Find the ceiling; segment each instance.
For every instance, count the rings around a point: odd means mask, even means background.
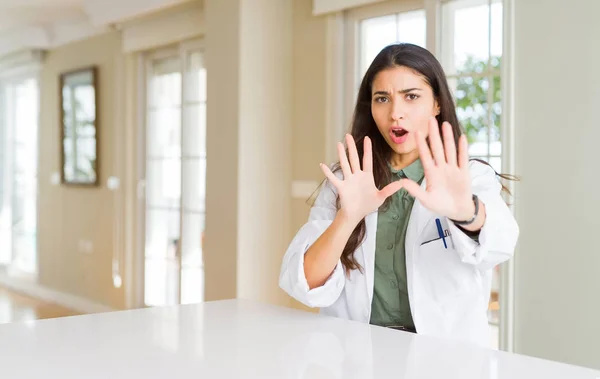
[[[83,7],[83,0],[0,0],[0,33],[20,28],[24,26],[49,26],[58,23],[84,19],[87,17]]]
[[[197,0],[0,0],[0,56],[24,49],[48,49],[106,31],[111,25],[184,3]]]

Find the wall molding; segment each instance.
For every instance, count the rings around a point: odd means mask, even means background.
[[[322,15],[346,10],[348,9],[384,1],[385,0],[313,0],[313,15]]]
[[[20,279],[9,276],[5,273],[0,273],[0,285],[1,285],[13,291],[25,294],[25,295],[62,306],[69,309],[86,314],[110,312],[117,311],[116,309],[91,301],[81,297],[69,294],[42,286],[32,280],[24,279]]]
[[[84,0],[84,7],[85,11],[90,17],[91,23],[96,26],[102,26],[112,24],[154,12],[191,1],[192,0],[129,0],[125,1],[119,0]]]
[[[140,18],[116,26],[122,31],[122,40],[123,52],[128,53],[132,52],[149,50],[169,45],[185,40],[197,38],[205,33],[204,11],[201,3],[197,2],[192,2],[163,11],[158,14]]]

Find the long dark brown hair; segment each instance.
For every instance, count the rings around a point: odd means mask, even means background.
[[[391,182],[392,178],[388,163],[393,151],[379,131],[371,112],[372,92],[372,85],[377,73],[387,69],[402,66],[409,68],[420,74],[432,89],[434,96],[439,106],[440,112],[436,117],[439,125],[446,121],[452,126],[456,146],[458,147],[458,139],[463,133],[463,129],[457,117],[454,100],[449,87],[443,68],[436,58],[426,49],[412,44],[403,43],[387,46],[377,55],[364,75],[359,89],[351,126],[351,134],[355,141],[359,157],[362,163],[363,151],[363,140],[367,136],[371,139],[373,156],[373,174],[376,187],[381,189]],[[356,227],[343,250],[341,260],[347,274],[352,270],[357,269],[362,270],[353,254],[364,240],[366,232],[366,224],[364,218]],[[509,180],[517,180],[515,176],[495,173],[502,178]],[[338,162],[334,167],[334,171],[341,169]],[[486,161],[474,159],[484,164],[489,165]],[[504,191],[509,193],[508,188],[502,185]],[[337,205],[339,210],[340,203],[338,194]],[[384,206],[388,204],[391,198],[387,198]]]

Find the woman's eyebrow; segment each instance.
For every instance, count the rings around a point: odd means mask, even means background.
[[[406,89],[405,89],[398,91],[399,93],[404,94],[413,91],[419,91],[423,89],[419,88],[408,88]],[[387,91],[377,91],[373,94],[376,95],[388,95],[391,94]]]

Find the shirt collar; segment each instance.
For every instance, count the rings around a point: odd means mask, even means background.
[[[420,159],[418,159],[408,166],[403,169],[399,170],[394,169],[388,162],[388,166],[393,174],[403,178],[407,178],[412,180],[418,182],[423,178],[424,174],[424,170]]]

